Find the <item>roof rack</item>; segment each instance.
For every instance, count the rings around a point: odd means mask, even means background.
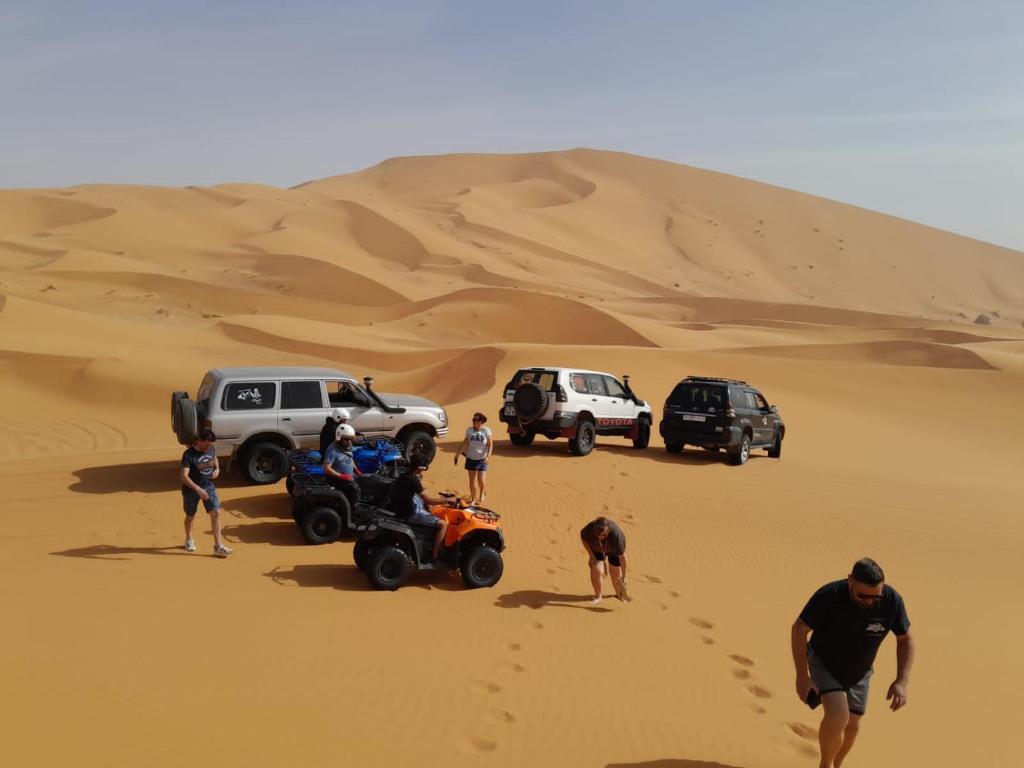
[[[742,380],[720,378],[704,376],[688,376],[683,380],[693,380],[717,382],[723,383],[747,385],[747,382]]]

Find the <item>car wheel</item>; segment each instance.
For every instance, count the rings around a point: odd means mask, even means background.
[[[646,449],[649,445],[651,429],[651,423],[645,418],[640,418],[638,425],[638,431],[637,436],[633,441],[633,447],[636,449]]]
[[[665,446],[667,452],[675,454],[681,453],[684,450],[685,444],[680,442],[670,441],[666,441]]]
[[[177,401],[181,399],[188,399],[189,395],[187,391],[176,391],[172,393],[170,406],[172,423],[172,432],[177,434],[179,430],[179,416],[178,412]]]
[[[373,549],[369,554],[365,571],[370,584],[374,589],[395,591],[406,582],[410,573],[412,564],[407,554],[397,546],[391,545]]]
[[[436,452],[436,446],[434,440],[428,432],[417,430],[408,432],[404,435],[402,441],[404,445],[404,453],[407,459],[417,456],[424,458],[429,464],[433,459]]]
[[[524,447],[530,446],[534,440],[535,434],[528,431],[521,433],[509,433],[510,442],[514,445]]]
[[[744,434],[737,449],[729,454],[730,458],[730,462],[734,465],[742,465],[746,463],[749,457],[750,451],[750,437],[746,434]]]
[[[768,456],[772,458],[780,458],[782,450],[782,440],[783,438],[782,433],[777,431],[773,445],[768,450]]]
[[[198,439],[198,415],[195,403],[187,398],[180,398],[174,403],[177,414],[175,422],[177,427],[176,432],[179,443],[183,445],[189,445]]]
[[[356,566],[361,570],[365,570],[367,562],[367,558],[370,548],[369,542],[363,539],[359,539],[355,543],[353,551],[353,559]]]
[[[464,557],[460,566],[460,571],[465,584],[470,588],[481,588],[494,586],[501,578],[503,571],[503,560],[500,553],[486,545],[479,545],[472,548]]]
[[[578,423],[575,437],[570,439],[570,449],[573,454],[581,456],[587,455],[594,449],[596,442],[596,431],[593,423],[587,419],[583,419]]]
[[[333,509],[326,507],[315,507],[301,517],[300,530],[304,539],[308,544],[315,545],[327,544],[338,540],[341,534],[343,525],[341,516]]]
[[[270,484],[278,482],[286,474],[287,466],[287,457],[283,448],[279,444],[266,442],[256,444],[247,449],[243,465],[247,479],[254,484]]]

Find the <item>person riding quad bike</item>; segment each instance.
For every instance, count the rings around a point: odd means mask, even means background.
[[[504,540],[498,514],[484,508],[468,505],[453,494],[442,494],[440,499],[424,497],[420,477],[426,468],[426,461],[414,458],[410,472],[396,480],[391,492],[390,510],[372,510],[373,524],[367,527],[355,544],[354,557],[357,566],[364,570],[371,585],[377,589],[396,590],[406,582],[412,570],[459,570],[466,585],[472,588],[494,586],[502,576]]]
[[[323,457],[331,443],[336,440],[336,433],[339,426],[347,424],[350,418],[350,414],[348,410],[343,408],[334,408],[326,418],[325,423],[321,430],[319,440],[319,449],[321,457]]]

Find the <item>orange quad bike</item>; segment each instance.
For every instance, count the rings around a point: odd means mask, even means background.
[[[413,571],[445,571],[458,569],[466,585],[471,588],[492,587],[500,580],[503,572],[502,552],[505,548],[499,515],[491,510],[468,504],[454,494],[443,493],[444,503],[430,506],[429,511],[436,516],[449,521],[445,541],[437,561],[433,561],[431,555],[436,532],[436,527],[406,523],[384,509],[374,509],[374,523],[361,534],[354,547],[354,559],[357,566],[364,571],[371,586],[377,589],[393,591],[405,584]]]

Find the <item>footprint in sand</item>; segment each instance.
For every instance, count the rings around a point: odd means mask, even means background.
[[[670,590],[668,593],[670,597],[675,598],[680,598],[681,596],[682,595],[678,592],[674,590]]]
[[[744,667],[754,667],[755,662],[747,657],[736,654],[730,654],[729,658]]]
[[[506,667],[517,673],[522,673],[526,671],[526,668],[521,664],[517,662],[506,663]]]
[[[545,628],[545,626],[542,622],[538,621],[534,621],[531,625],[534,629],[540,630]]]
[[[700,638],[702,642],[706,645],[711,645],[715,644],[715,640],[708,636],[701,636]]]
[[[498,741],[488,737],[470,736],[468,739],[469,746],[474,750],[480,752],[494,752],[498,746]]]
[[[802,739],[811,740],[817,740],[817,730],[814,728],[798,722],[791,722],[785,724],[791,731]]]
[[[478,681],[476,684],[477,689],[483,692],[494,694],[500,693],[502,690],[502,686],[494,681]]]
[[[690,617],[689,622],[694,626],[703,629],[713,629],[714,625],[713,623],[698,617]]]
[[[745,680],[750,678],[751,674],[749,670],[744,668],[738,668],[733,670],[734,677],[741,680]]]
[[[503,709],[496,709],[491,710],[491,716],[499,722],[510,724],[516,722],[516,718],[514,714],[507,710]]]
[[[551,538],[548,540],[550,544],[554,545],[558,544],[558,539],[552,538]]]
[[[506,645],[507,649],[511,651],[518,651],[522,649],[522,645],[517,642],[511,642]]]
[[[644,578],[647,582],[657,584],[661,584],[662,580],[658,577],[653,575],[643,574]]]
[[[749,685],[747,688],[748,692],[760,699],[767,699],[772,697],[772,693],[767,689],[759,685]]]
[[[558,572],[555,569],[551,568],[546,568],[545,571],[548,575],[554,575]]]
[[[751,704],[750,708],[754,713],[763,715],[767,713],[767,709],[759,704]]]

